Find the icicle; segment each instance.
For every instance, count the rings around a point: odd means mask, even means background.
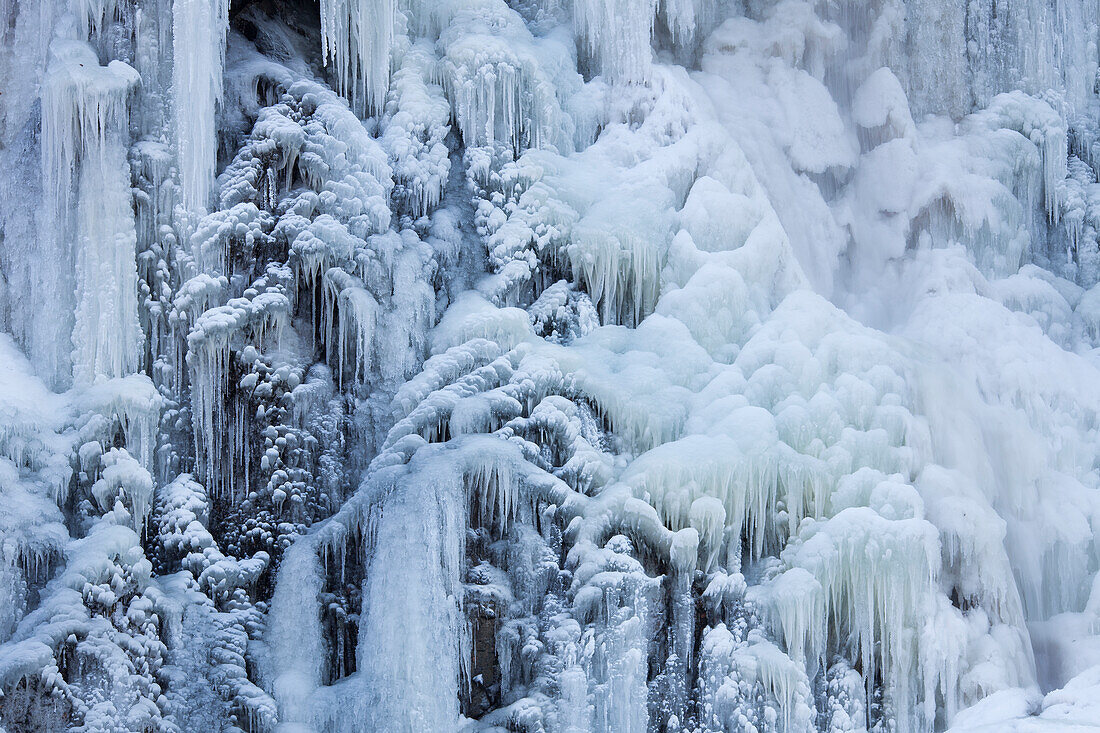
[[[349,100],[355,109],[372,115],[382,111],[389,87],[391,66],[390,54],[394,39],[394,26],[396,19],[396,0],[320,0],[322,39],[322,54],[326,67],[331,63],[335,67],[338,91]]]
[[[78,210],[77,305],[74,333],[74,379],[87,383],[97,376],[120,377],[137,371],[143,350],[144,338],[138,319],[138,303],[136,257],[136,236],[129,178],[130,171],[122,147],[117,145],[85,159],[82,165]]]
[[[648,729],[650,721],[647,708],[648,646],[654,620],[660,582],[645,575],[637,561],[630,557],[630,540],[621,535],[610,539],[603,554],[614,557],[619,566],[631,571],[596,573],[582,591],[576,594],[573,615],[579,615],[578,602],[586,595],[595,596],[599,615],[595,624],[594,652],[588,665],[589,693],[593,706],[593,730],[602,733],[642,733]]]
[[[57,216],[63,219],[69,210],[74,171],[78,161],[107,147],[109,140],[120,142],[128,133],[127,99],[130,91],[139,81],[136,71],[122,62],[113,61],[105,67],[100,66],[95,52],[87,43],[58,40],[50,45],[50,60],[43,86],[42,99],[42,165],[45,193]]]
[[[652,53],[650,43],[658,0],[575,0],[574,5],[574,23],[588,53],[597,63],[600,71],[613,82],[642,82],[647,79]],[[682,33],[682,13],[677,15],[676,30]]]
[[[80,165],[76,220],[76,272],[77,304],[73,340],[74,379],[90,384],[97,376],[120,377],[137,370],[144,342],[138,319],[135,218],[130,189],[130,170],[124,148],[128,132],[127,99],[139,79],[134,69],[116,60],[101,68],[94,52],[87,44],[57,41],[51,49],[52,57],[43,94],[43,164],[48,196],[60,236],[66,232],[73,172]]]
[[[401,69],[394,74],[390,100],[387,105],[388,118],[380,141],[393,160],[395,181],[403,188],[402,203],[415,218],[430,212],[440,201],[450,168],[449,151],[444,141],[450,129],[450,106],[441,87],[432,82],[436,61],[430,45],[420,42],[404,53]]]
[[[350,275],[338,267],[328,269],[324,276],[325,292],[325,304],[323,324],[328,360],[332,360],[334,350],[336,354],[337,382],[342,387],[346,353],[349,343],[355,348],[355,359],[353,377],[357,384],[362,384],[370,371],[373,360],[375,331],[379,313],[379,305],[360,280]],[[336,312],[338,315],[338,327],[335,337],[333,331]]]
[[[225,405],[229,387],[230,340],[233,334],[246,325],[248,311],[227,305],[213,308],[207,311],[198,319],[187,337],[188,348],[187,361],[191,371],[193,432],[195,443],[196,466],[201,476],[215,494],[232,483],[232,478],[220,470],[227,431]]]
[[[229,0],[176,0],[173,4],[173,114],[181,178],[182,206],[192,215],[205,212],[211,201],[216,163],[216,130],[215,108],[221,103],[223,92],[222,73],[228,27]]]
[[[126,440],[126,449],[148,471],[153,472],[158,428],[163,398],[150,379],[145,374],[134,374],[121,379],[99,380],[82,394],[80,404],[89,412],[112,418],[121,428]],[[112,436],[104,436],[104,440],[108,442]]]
[[[503,535],[511,523],[517,518],[520,507],[517,495],[517,482],[512,473],[509,459],[492,451],[486,451],[475,456],[467,470],[466,481],[470,492],[480,510],[478,520],[482,526],[495,527],[499,533]]]
[[[778,636],[786,641],[788,655],[801,665],[807,665],[811,675],[815,673],[824,654],[825,632],[825,600],[822,586],[814,576],[803,568],[794,568],[780,575],[767,586],[767,604],[771,607],[777,628]]]
[[[666,245],[667,223],[659,220],[647,222],[651,227],[634,226],[618,228],[603,206],[598,206],[599,215],[586,217],[574,229],[572,242],[565,247],[575,278],[583,282],[597,307],[603,323],[637,324],[654,308],[659,292],[660,272],[663,262],[662,247]]]
[[[695,529],[699,537],[699,556],[698,567],[705,572],[710,572],[718,558],[726,524],[726,508],[719,499],[712,497],[700,497],[692,502],[689,513],[689,520],[691,527]]]
[[[915,636],[936,599],[935,584],[940,562],[938,537],[934,527],[921,519],[887,520],[868,507],[846,508],[822,525],[806,527],[804,543],[790,546],[784,556],[811,573],[825,593],[823,617],[829,619],[828,634],[831,639],[848,640],[861,662],[869,692],[876,675],[881,673],[900,731],[922,730],[929,721],[920,721],[918,676],[929,669],[928,656],[933,650],[922,647]],[[795,610],[791,604],[813,599],[818,589],[803,573],[781,584],[777,598],[783,630],[792,653],[813,653],[821,648],[817,636],[821,629],[801,610]],[[954,687],[955,681],[947,680],[946,687]]]
[[[534,38],[516,15],[501,2],[487,2],[484,7],[460,11],[438,41],[443,50],[442,72],[445,85],[463,141],[467,147],[503,144],[517,154],[526,149],[551,145],[569,149],[563,137],[566,117],[561,111],[551,79],[542,66]]]
[[[102,455],[102,477],[91,487],[91,492],[102,510],[106,511],[111,509],[119,498],[127,500],[134,525],[134,531],[140,535],[152,506],[154,482],[150,473],[131,457],[125,449],[113,449]]]
[[[69,0],[69,6],[76,16],[77,28],[81,38],[88,38],[94,35],[101,33],[114,18],[119,9],[119,0]]]
[[[767,426],[772,420],[754,407],[736,413],[738,422],[746,426],[745,435],[762,441],[749,452],[743,452],[736,440],[695,435],[659,447],[639,457],[624,475],[624,481],[636,486],[636,493],[647,495],[668,527],[697,526],[710,553],[716,550],[714,523],[716,516],[722,516],[725,525],[734,528],[736,538],[744,533],[749,542],[748,549],[752,557],[760,557],[766,549],[775,545],[782,531],[796,528],[805,516],[820,515],[829,480],[823,465],[792,450],[781,441],[767,445]],[[781,502],[787,507],[788,519],[786,528],[776,524],[776,507]]]

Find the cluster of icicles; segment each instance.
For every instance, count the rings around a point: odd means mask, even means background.
[[[41,11],[57,21],[40,90],[43,223],[35,247],[9,256],[72,263],[72,312],[55,318],[72,350],[34,341],[35,303],[7,305],[12,330],[36,367],[4,336],[0,372],[0,480],[20,522],[0,523],[12,613],[0,612],[0,687],[26,698],[43,689],[90,728],[187,729],[188,691],[207,685],[239,729],[610,731],[926,731],[963,723],[988,699],[1045,719],[1072,718],[1089,700],[1088,654],[1069,656],[1055,632],[1059,623],[1092,640],[1100,624],[1097,342],[1100,338],[1100,190],[1092,148],[1096,43],[1100,12],[1034,1],[956,8],[929,0],[821,3],[783,0],[744,14],[713,0],[444,0],[321,0],[317,46],[335,91],[302,72],[305,64],[265,57],[231,27],[229,0],[75,1]],[[233,542],[281,539],[240,558],[211,530],[247,501],[258,513]],[[112,22],[132,30],[132,65],[112,57]],[[74,674],[73,655],[96,661],[114,692],[100,701],[95,674]],[[8,291],[47,281],[21,259]],[[261,35],[279,20],[253,8],[242,16]],[[229,139],[237,151],[219,174],[218,147]],[[219,119],[241,127],[219,141]]]

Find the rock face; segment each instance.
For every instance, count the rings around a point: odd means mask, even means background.
[[[0,5],[0,624],[0,731],[509,731],[547,733],[1061,730],[1100,722],[1100,186],[1099,7],[1070,0],[149,0],[1,0]]]

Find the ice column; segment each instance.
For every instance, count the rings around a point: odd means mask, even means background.
[[[144,340],[138,320],[135,222],[126,152],[128,133],[127,97],[140,78],[134,68],[116,60],[102,68],[92,47],[80,42],[60,41],[53,44],[43,92],[42,157],[47,202],[55,214],[55,235],[64,238],[71,230],[72,188],[74,173],[79,175],[75,217],[76,248],[75,261],[77,303],[73,333],[73,372],[76,382],[91,383],[97,376],[120,377],[137,370]]]
[[[216,131],[215,108],[221,102],[223,89],[222,78],[228,22],[229,0],[175,0],[173,7],[173,112],[182,190],[182,205],[187,212],[194,213],[205,211],[212,196],[216,162]]]
[[[319,560],[313,543],[303,539],[288,550],[279,572],[279,580],[272,601],[272,608],[265,636],[274,675],[274,696],[278,702],[280,720],[288,726],[309,723],[311,718],[309,698],[320,684],[324,666],[324,644],[317,599],[323,588],[323,579]]]
[[[43,262],[62,263],[69,261],[68,241],[50,231],[49,205],[41,205],[41,170],[27,164],[27,157],[37,155],[37,108],[29,101],[38,98],[45,71],[49,38],[53,36],[54,0],[31,3],[0,0],[0,16],[3,20],[0,49],[0,168],[6,172],[0,180],[0,226],[5,244],[0,249],[0,321],[8,310],[10,330],[36,366],[37,373],[57,388],[66,386],[71,376],[72,283],[71,266],[42,267]]]

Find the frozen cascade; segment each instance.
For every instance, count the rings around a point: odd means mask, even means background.
[[[367,698],[359,702],[364,717],[343,723],[351,728],[363,725],[400,731],[441,730],[457,728],[459,669],[461,656],[469,653],[462,642],[460,567],[465,523],[462,486],[455,480],[453,467],[446,465],[441,471],[428,468],[413,481],[403,481],[383,500],[373,539],[376,549],[367,568],[363,590],[362,618],[357,653],[363,668],[361,693]],[[398,598],[404,600],[401,608],[393,607]],[[418,589],[416,593],[405,592],[410,585]],[[387,572],[399,566],[401,573]]]
[[[0,296],[0,302],[6,299],[10,331],[30,357],[40,364],[40,373],[52,385],[63,388],[71,379],[71,353],[72,311],[71,293],[73,289],[72,273],[64,268],[36,268],[37,260],[53,260],[69,254],[61,238],[37,234],[47,225],[42,219],[45,207],[4,207],[2,227],[9,245],[0,249],[0,262],[6,289],[27,292],[27,296],[12,303],[10,297]],[[12,201],[15,191],[27,192],[42,187],[42,170],[36,166],[17,165],[15,161],[35,154],[35,110],[22,101],[39,93],[47,63],[55,11],[54,1],[3,5],[9,24],[5,29],[3,51],[0,55],[2,86],[2,124],[4,167],[14,173],[1,180],[2,198]],[[48,315],[50,310],[61,310],[61,316]]]
[[[172,4],[172,101],[174,128],[180,177],[180,201],[185,211],[200,214],[205,212],[211,204],[216,169],[217,139],[215,109],[222,102],[223,90],[222,74],[230,4],[229,0],[175,0]]]
[[[0,389],[0,730],[312,732],[365,730],[548,733],[898,733],[1095,730],[1100,726],[1100,256],[1100,7],[1091,0],[442,0],[0,0]]]
[[[135,372],[142,349],[143,337],[138,320],[136,235],[125,149],[128,138],[128,97],[139,79],[134,69],[117,60],[102,68],[92,48],[76,42],[55,43],[43,93],[43,169],[57,236],[66,237],[71,230],[75,232],[76,309],[73,336],[73,378],[87,384],[99,376],[120,377]],[[79,170],[76,192],[75,228],[68,225],[73,169]]]

